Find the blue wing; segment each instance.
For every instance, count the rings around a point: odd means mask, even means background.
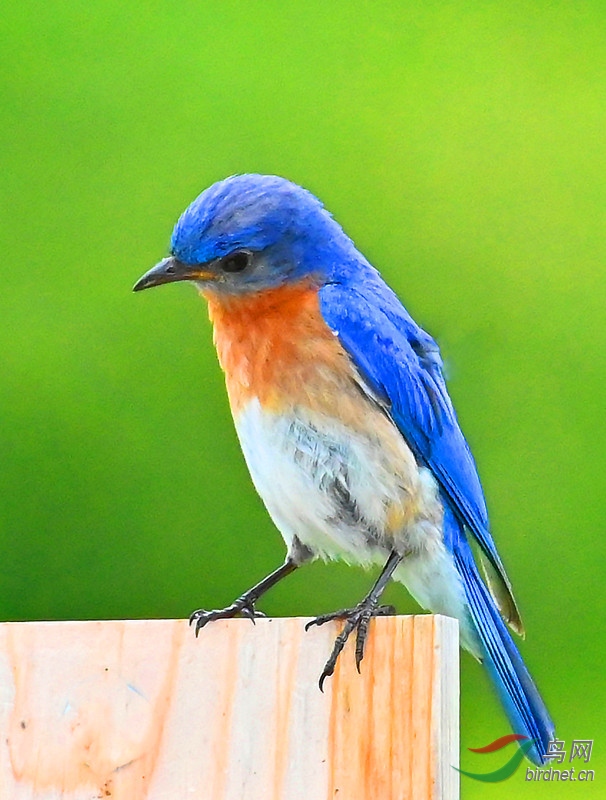
[[[483,650],[483,660],[494,681],[513,729],[526,735],[533,743],[527,755],[538,765],[545,763],[549,742],[554,737],[554,726],[546,707],[499,613],[519,633],[523,629],[508,579],[489,531],[485,501],[473,458],[460,428],[445,385],[438,347],[431,337],[416,325],[393,293],[376,272],[369,269],[365,274],[363,293],[347,283],[328,283],[319,292],[321,314],[357,366],[361,379],[387,411],[419,461],[430,469],[440,485],[444,503],[444,541],[451,554],[465,591],[469,613]],[[483,564],[492,598],[481,580],[464,530],[469,530],[478,542],[490,565]]]
[[[432,471],[458,518],[477,540],[488,562],[483,562],[490,589],[504,617],[515,631],[522,633],[523,628],[508,578],[489,530],[487,510],[475,463],[461,430],[446,388],[438,346],[432,338],[417,325],[376,271],[366,273],[363,293],[347,283],[328,283],[319,292],[321,313],[328,326],[337,334],[343,346],[351,356],[362,377],[386,408],[418,460]]]

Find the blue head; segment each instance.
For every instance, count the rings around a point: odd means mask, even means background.
[[[162,283],[180,280],[192,280],[207,288],[222,292],[237,294],[276,287],[288,282],[308,279],[323,283],[334,270],[335,265],[343,265],[358,255],[353,245],[317,198],[296,184],[276,176],[247,174],[230,177],[214,184],[197,197],[181,216],[174,229],[171,242],[171,256],[145,274],[135,286],[135,291]]]

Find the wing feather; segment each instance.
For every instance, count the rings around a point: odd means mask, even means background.
[[[348,284],[330,283],[321,288],[319,294],[321,312],[325,321],[354,361],[362,379],[383,404],[420,463],[431,469],[455,513],[477,541],[488,563],[489,587],[505,620],[519,633],[523,633],[523,627],[508,578],[490,533],[485,500],[474,460],[461,430],[445,384],[439,348],[433,339],[417,325],[378,274],[370,275],[363,294]]]

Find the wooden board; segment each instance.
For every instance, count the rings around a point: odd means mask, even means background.
[[[197,641],[184,620],[3,623],[0,629],[0,800],[187,800],[401,800],[458,799],[458,714],[458,638],[456,621],[444,617],[427,615],[373,620],[360,676],[355,669],[352,641],[348,643],[332,679],[326,679],[324,694],[318,690],[318,678],[340,626],[336,622],[304,632],[305,618],[219,621],[206,627]]]

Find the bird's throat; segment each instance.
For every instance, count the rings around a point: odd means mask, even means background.
[[[237,416],[250,399],[257,398],[264,409],[278,413],[285,408],[300,403],[317,405],[319,397],[328,396],[326,383],[334,390],[336,384],[351,381],[351,367],[339,342],[322,318],[317,288],[305,282],[247,295],[226,297],[210,290],[203,291],[209,306],[209,315],[214,327],[214,340],[220,363],[225,373],[232,413]]]

